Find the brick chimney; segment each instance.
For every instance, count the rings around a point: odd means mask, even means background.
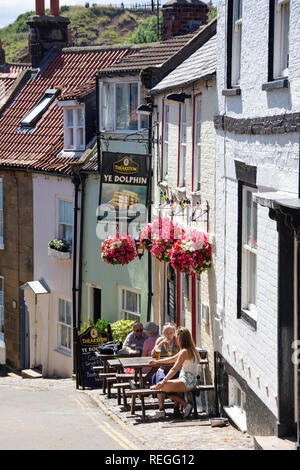
[[[30,27],[29,34],[29,50],[31,57],[32,67],[37,68],[53,48],[62,49],[68,45],[68,26],[70,23],[70,19],[60,16],[59,11],[59,0],[51,0],[50,9],[50,15],[45,15],[45,0],[36,0],[36,11],[34,16],[28,18],[27,23]]]
[[[190,33],[196,31],[201,26],[207,24],[209,19],[208,17],[209,9],[207,4],[199,0],[170,0],[162,6],[163,19],[162,32],[163,40],[169,39],[172,37]]]
[[[45,0],[36,0],[35,5],[36,3],[36,15],[41,16],[45,15]]]

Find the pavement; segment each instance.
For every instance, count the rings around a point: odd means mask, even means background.
[[[188,419],[174,420],[172,415],[173,411],[171,401],[166,403],[167,418],[163,420],[155,420],[154,415],[158,405],[151,398],[147,398],[147,419],[144,423],[141,418],[141,412],[138,402],[135,416],[117,404],[116,394],[110,399],[99,390],[76,390],[75,382],[71,379],[24,379],[19,375],[12,372],[6,375],[0,374],[0,397],[10,393],[14,390],[14,396],[16,400],[20,399],[20,403],[24,403],[22,410],[26,408],[27,393],[31,392],[54,392],[49,394],[43,393],[43,407],[37,407],[37,412],[43,412],[46,417],[53,415],[53,421],[62,420],[62,425],[67,431],[67,448],[77,448],[75,442],[72,445],[72,421],[68,421],[68,416],[77,417],[77,427],[84,429],[97,429],[99,434],[95,446],[103,441],[103,448],[118,449],[177,450],[254,450],[253,437],[239,431],[230,425],[220,428],[211,427],[209,420],[202,416],[200,420]],[[70,407],[70,397],[77,402],[77,408]],[[43,422],[39,421],[40,428],[36,429],[36,437],[38,440],[38,431],[42,432]],[[91,444],[92,435],[88,434],[85,440]],[[83,445],[79,438],[85,433],[81,433],[75,438],[79,440],[77,444]],[[55,414],[55,404],[60,408]],[[77,434],[73,426],[73,435]],[[82,422],[78,421],[78,416],[81,417]],[[64,413],[60,410],[67,408]],[[23,395],[17,395],[23,391]],[[35,397],[40,396],[36,393]]]

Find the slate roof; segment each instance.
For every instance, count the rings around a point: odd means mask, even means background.
[[[120,62],[109,68],[103,69],[99,73],[99,75],[112,76],[110,75],[138,74],[143,70],[150,67],[159,67],[168,60],[188,43],[197,33],[191,33],[187,35],[177,36],[165,41],[151,44],[139,51],[129,55]]]
[[[51,57],[46,65],[39,74],[31,77],[21,89],[16,97],[9,105],[0,119],[0,167],[14,167],[26,169],[33,169],[50,172],[71,174],[71,164],[77,159],[75,158],[57,155],[63,150],[64,140],[63,111],[57,104],[57,97],[38,122],[34,128],[20,128],[20,121],[27,113],[35,107],[48,88],[59,88],[62,94],[74,93],[82,85],[93,80],[97,72],[104,67],[110,66],[122,59],[130,51],[129,47],[119,47],[108,48],[82,48],[75,51],[70,48],[66,48],[62,52]]]
[[[201,47],[158,83],[150,92],[152,94],[156,94],[166,90],[180,87],[184,87],[197,81],[216,73],[216,41],[217,43],[216,35],[214,35]]]

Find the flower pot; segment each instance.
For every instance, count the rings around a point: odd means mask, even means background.
[[[58,259],[65,260],[69,260],[71,257],[71,253],[69,252],[62,252],[49,247],[48,248],[48,256],[57,258]]]

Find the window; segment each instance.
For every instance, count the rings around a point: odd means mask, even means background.
[[[0,177],[0,249],[3,248],[4,244],[4,240],[3,221],[3,181]]]
[[[71,306],[71,302],[64,299],[59,299],[58,303],[58,307],[59,311],[58,314],[58,348],[63,349],[69,351],[71,350],[72,340],[72,335]]]
[[[246,395],[241,388],[236,379],[231,376],[228,377],[229,397],[229,406],[224,408],[227,414],[243,432],[247,431],[246,405]]]
[[[193,153],[194,151],[193,160],[193,191],[197,191],[200,190],[200,180],[201,158],[201,97],[197,95],[194,99],[194,144]]]
[[[179,131],[180,135],[179,138],[180,140],[179,145],[179,149],[178,182],[178,187],[185,187],[186,157],[186,128],[187,130],[186,121],[186,103],[180,105],[180,117],[179,122],[180,120]]]
[[[242,0],[233,0],[233,18],[232,25],[233,29],[232,34],[232,84],[233,86],[241,84],[240,83],[241,59],[241,52],[242,30]]]
[[[227,88],[231,88],[235,86],[239,86],[240,82],[241,62],[241,53],[242,31],[242,0],[228,0],[228,25],[227,48]]]
[[[28,113],[26,115],[21,121],[20,123],[22,127],[33,127],[38,121],[49,107],[51,103],[52,103],[59,92],[59,90],[55,89],[47,89],[44,95],[37,105]]]
[[[121,288],[121,303],[120,320],[130,320],[139,321],[141,312],[141,295],[137,291],[127,288]]]
[[[118,131],[122,132],[127,131],[137,131],[148,127],[148,117],[137,112],[137,108],[145,96],[145,91],[139,82],[129,83],[104,83],[101,84],[101,130],[112,131]]]
[[[4,338],[4,278],[2,277],[0,277],[0,340],[3,340]]]
[[[163,137],[162,150],[162,180],[165,180],[168,174],[168,153],[169,131],[169,121],[170,111],[169,104],[163,102],[163,134],[162,139]]]
[[[59,200],[59,220],[58,233],[58,237],[66,241],[72,246],[73,219],[73,206],[72,202],[61,200]]]
[[[274,23],[273,27],[274,41],[273,66],[273,78],[279,78],[288,76],[289,58],[289,32],[290,10],[290,0],[275,0],[273,8],[274,8]]]
[[[242,220],[243,218],[242,249],[242,309],[252,318],[256,319],[256,303],[257,292],[256,288],[257,278],[257,203],[253,201],[253,196],[254,188],[244,187],[243,190],[243,213]]]
[[[64,111],[65,131],[65,149],[71,150],[85,150],[85,134],[84,111],[84,107],[66,107]]]

